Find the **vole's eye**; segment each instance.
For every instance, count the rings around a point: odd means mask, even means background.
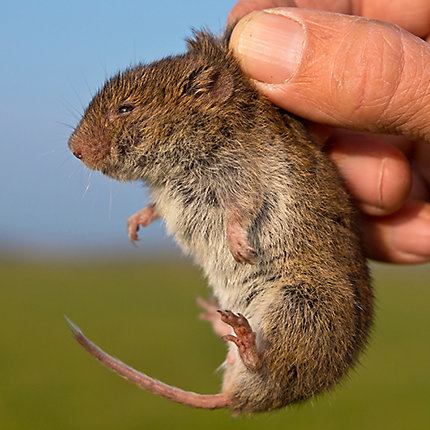
[[[134,106],[130,105],[121,105],[117,110],[117,114],[122,115],[131,112],[134,108]]]

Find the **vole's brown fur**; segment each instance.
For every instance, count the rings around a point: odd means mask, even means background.
[[[130,235],[134,237],[139,224],[145,225],[158,215],[164,217],[168,228],[185,251],[191,254],[205,272],[221,308],[235,313],[223,312],[220,317],[226,328],[234,327],[236,336],[229,335],[231,349],[226,364],[221,405],[240,412],[250,412],[271,410],[312,396],[336,383],[356,360],[366,341],[372,317],[372,291],[360,240],[355,211],[332,163],[318,145],[314,143],[298,120],[273,105],[255,90],[228,48],[228,36],[218,39],[203,32],[190,41],[188,53],[130,69],[112,78],[92,100],[69,142],[70,150],[88,166],[122,181],[143,180],[150,188],[154,204],[130,224]],[[215,321],[214,312],[209,311],[207,318]],[[238,322],[237,313],[246,317]],[[247,320],[252,330],[246,328]]]

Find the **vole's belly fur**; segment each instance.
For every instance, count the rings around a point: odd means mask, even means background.
[[[355,360],[365,341],[370,323],[372,305],[369,279],[362,275],[367,273],[357,233],[343,223],[342,216],[336,219],[317,211],[310,213],[298,209],[293,201],[304,196],[294,194],[295,184],[289,184],[288,166],[284,164],[284,174],[261,177],[262,191],[259,207],[248,231],[248,240],[258,253],[257,265],[238,264],[230,253],[225,232],[229,209],[223,206],[221,195],[209,209],[206,190],[196,188],[193,197],[182,195],[173,183],[171,188],[153,189],[153,198],[157,208],[165,219],[168,231],[175,234],[177,242],[202,267],[221,309],[227,309],[244,315],[257,335],[257,345],[264,354],[263,369],[258,373],[253,373],[246,369],[238,355],[236,345],[230,344],[231,353],[236,354],[235,362],[226,364],[223,390],[231,395],[233,408],[242,411],[253,411],[274,409],[295,401],[307,398],[335,383]],[[345,217],[354,224],[354,212],[333,169],[335,187],[339,187],[336,205],[345,208]],[[309,201],[320,192],[316,176],[309,183]],[[327,162],[323,156],[319,161],[327,167]]]

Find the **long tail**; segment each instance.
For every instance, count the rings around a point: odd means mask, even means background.
[[[189,406],[199,408],[210,409],[229,408],[229,401],[226,394],[222,393],[213,395],[203,395],[192,392],[185,391],[175,387],[167,385],[140,372],[112,357],[86,338],[80,329],[66,317],[75,338],[81,345],[87,351],[104,365],[129,381],[135,384],[141,388],[169,399],[175,402]]]

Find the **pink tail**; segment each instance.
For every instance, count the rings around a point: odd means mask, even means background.
[[[81,330],[74,324],[70,320],[66,318],[71,328],[73,334],[75,338],[83,347],[87,351],[104,365],[129,381],[135,384],[141,388],[169,399],[175,402],[197,408],[212,409],[225,408],[229,406],[229,402],[227,397],[224,393],[212,395],[203,395],[192,392],[184,391],[178,388],[167,385],[144,374],[134,369],[109,355],[85,337]]]

